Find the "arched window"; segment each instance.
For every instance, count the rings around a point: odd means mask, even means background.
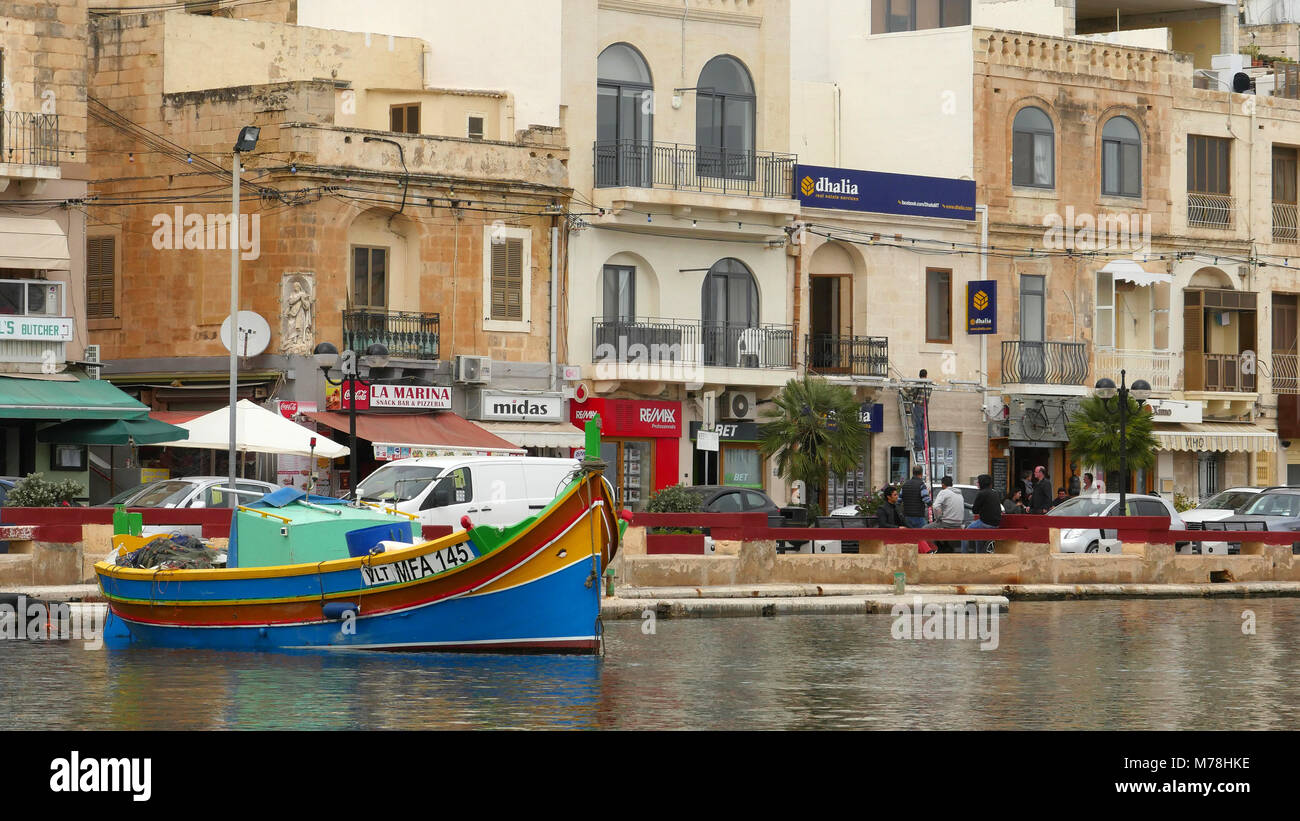
[[[598,80],[596,165],[596,185],[601,186],[645,186],[650,184],[651,150],[653,135],[653,84],[648,65],[640,53],[627,43],[617,43],[608,47],[599,55],[597,68]]]
[[[1102,193],[1107,195],[1137,197],[1141,195],[1141,138],[1137,127],[1128,117],[1116,116],[1105,122],[1102,133]]]
[[[724,258],[716,262],[705,277],[702,294],[703,341],[706,365],[731,366],[755,366],[754,357],[761,358],[761,332],[758,327],[759,307],[758,292],[753,275],[745,264],[735,258]]]
[[[1018,112],[1013,123],[1013,185],[1046,188],[1054,188],[1054,131],[1051,120],[1041,109],[1034,107],[1025,107]]]
[[[756,100],[753,82],[746,67],[732,56],[718,56],[709,61],[701,72],[697,85],[697,150],[699,154],[697,170],[700,175],[736,179],[754,179],[754,167]]]

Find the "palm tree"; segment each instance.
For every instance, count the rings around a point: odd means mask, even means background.
[[[767,457],[775,457],[778,473],[788,481],[802,481],[808,490],[807,506],[820,500],[819,490],[829,472],[841,475],[857,466],[869,436],[859,417],[859,405],[847,387],[829,383],[825,379],[805,377],[788,381],[773,405],[765,410],[759,432],[759,449]]]
[[[1081,464],[1094,464],[1107,473],[1120,470],[1120,438],[1118,397],[1109,403],[1096,396],[1090,396],[1081,403],[1079,409],[1067,424],[1071,455]],[[1126,467],[1130,469],[1148,468],[1154,465],[1158,446],[1153,433],[1151,414],[1134,399],[1129,397],[1125,438]],[[1120,478],[1127,488],[1128,476]]]

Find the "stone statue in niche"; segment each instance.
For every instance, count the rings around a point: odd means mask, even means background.
[[[281,350],[283,354],[311,355],[314,345],[315,288],[313,275],[306,273],[287,273],[282,276],[281,295]]]

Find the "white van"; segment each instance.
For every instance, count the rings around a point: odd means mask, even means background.
[[[459,530],[461,517],[468,515],[474,525],[512,525],[539,512],[554,499],[580,467],[577,459],[511,456],[502,457],[484,456],[480,457],[421,457],[396,460],[382,466],[359,484],[357,491],[361,500],[392,505],[401,511],[419,516],[422,525],[445,525]]]

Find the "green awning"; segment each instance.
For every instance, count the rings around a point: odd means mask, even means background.
[[[145,416],[131,419],[78,419],[60,423],[37,431],[37,439],[42,442],[61,444],[111,445],[142,445],[188,439],[189,431],[184,428],[162,422]]]
[[[64,381],[0,377],[0,419],[42,419],[59,420],[82,419],[119,419],[140,417],[148,412],[149,408],[105,380],[92,380],[79,375],[75,381]]]

